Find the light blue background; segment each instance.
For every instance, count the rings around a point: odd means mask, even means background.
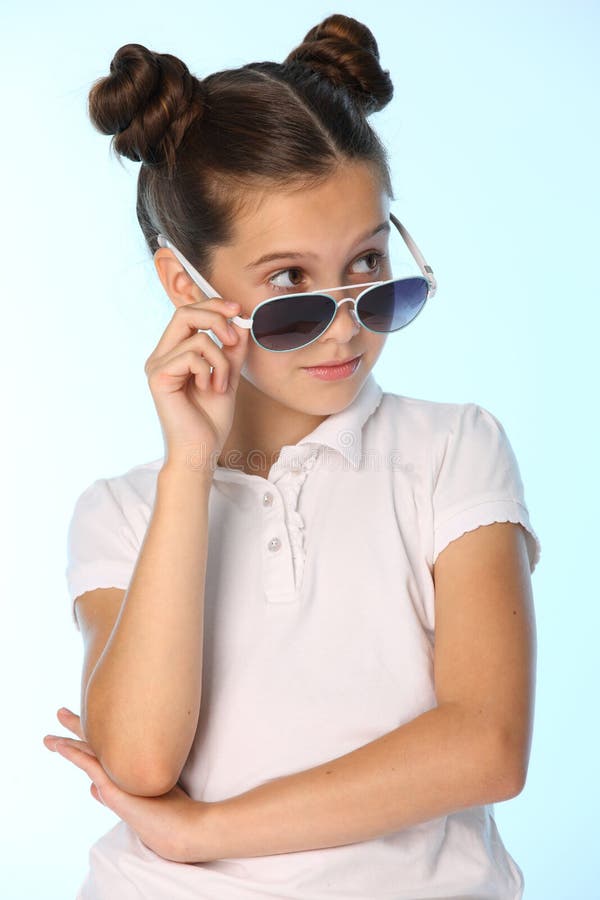
[[[59,730],[54,711],[64,704],[78,711],[82,643],[71,621],[65,578],[67,526],[75,499],[89,483],[163,454],[162,434],[142,367],[174,312],[155,275],[134,212],[137,164],[119,165],[86,117],[86,95],[122,43],[136,42],[180,56],[198,76],[261,59],[282,60],[313,25],[334,11],[354,15],[372,28],[395,87],[395,99],[370,120],[390,148],[398,213],[437,274],[439,293],[411,327],[390,338],[374,372],[384,390],[436,400],[480,403],[501,420],[517,453],[533,525],[542,540],[542,559],[533,577],[538,633],[538,683],[534,737],[527,783],[521,795],[495,808],[504,843],[526,874],[525,900],[586,900],[597,897],[598,709],[597,468],[599,148],[599,8],[594,2],[400,2],[211,4],[107,1],[96,5],[60,2],[5,10],[0,18],[2,144],[2,355],[4,544],[2,681],[4,714],[1,894],[9,900],[68,900],[86,872],[88,848],[117,818],[90,796],[88,776],[42,746],[43,734]]]

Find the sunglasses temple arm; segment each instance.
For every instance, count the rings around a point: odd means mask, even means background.
[[[430,285],[430,298],[435,295],[437,288],[437,283],[432,268],[428,265],[419,249],[407,230],[398,219],[398,218],[390,212],[390,217],[400,232],[404,240],[412,254],[418,264],[420,269]]]

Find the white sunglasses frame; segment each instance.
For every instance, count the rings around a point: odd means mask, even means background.
[[[228,319],[244,329],[252,329],[253,320],[257,310],[266,304],[277,300],[324,294],[328,291],[362,288],[367,289],[376,285],[406,280],[416,276],[407,276],[400,278],[325,288],[320,290],[280,295],[263,300],[257,305],[248,319],[235,316]],[[432,267],[428,265],[419,249],[407,230],[393,213],[389,213],[390,219],[397,228],[418,265],[428,285],[428,292],[421,308],[425,306],[427,300],[433,298],[437,290],[437,284]],[[169,249],[202,291],[210,298],[223,298],[165,235],[159,233],[156,238],[160,247]],[[355,318],[365,327],[356,314],[356,306],[365,291],[361,291],[357,298],[347,297],[337,301],[331,298],[336,305],[336,309],[330,321],[324,330],[312,340],[298,348],[291,348],[291,350],[302,349],[319,338],[332,323],[341,304],[348,301],[354,305]],[[260,348],[275,352],[290,352],[290,350],[274,350],[265,347],[257,341],[252,332],[252,337]]]

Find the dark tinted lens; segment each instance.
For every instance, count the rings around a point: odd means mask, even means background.
[[[266,349],[280,351],[296,349],[305,345],[320,335],[328,325],[335,311],[335,303],[333,299],[324,295],[282,297],[259,308],[253,318],[253,329],[256,340]]]
[[[415,318],[423,306],[427,297],[428,289],[428,283],[426,278],[416,276],[412,278],[406,278],[369,289],[359,301],[357,307],[359,316],[362,322],[370,329],[377,332],[390,332],[402,328]]]

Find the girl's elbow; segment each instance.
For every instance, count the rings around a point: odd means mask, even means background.
[[[108,776],[122,790],[138,796],[159,796],[168,792],[177,784],[178,777],[171,769],[165,766],[159,765],[152,761],[145,761],[137,754],[133,759],[122,754],[117,756],[99,757],[100,761]]]

